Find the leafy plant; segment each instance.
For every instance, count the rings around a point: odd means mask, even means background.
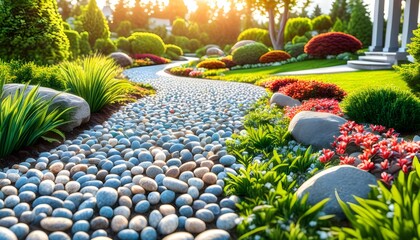
[[[355,93],[349,96],[343,101],[342,105],[345,112],[349,117],[351,119],[357,122],[383,125],[390,128],[394,128],[398,131],[405,132],[420,130],[420,100],[409,92],[390,88],[368,88]]]
[[[285,46],[285,51],[291,55],[293,57],[298,57],[300,55],[305,53],[304,50],[304,46],[305,48],[306,43],[294,43],[296,44],[287,43]]]
[[[171,44],[167,44],[166,46],[166,50],[165,54],[170,55],[168,56],[173,56],[173,59],[179,59],[179,57],[183,55],[183,50],[179,47],[175,45]]]
[[[98,39],[97,39],[94,45],[94,50],[102,54],[107,55],[108,55],[116,51],[117,49],[116,47],[110,38],[100,38]]]
[[[313,19],[312,22],[313,29],[319,32],[319,33],[328,31],[333,25],[333,24],[329,15],[322,15]]]
[[[191,68],[177,67],[174,67],[169,70],[171,74],[179,76],[186,76],[188,77],[190,73],[195,69]]]
[[[291,58],[291,57],[287,52],[279,50],[273,50],[271,51],[270,51],[260,57],[259,61],[262,63],[279,62],[284,61]]]
[[[116,64],[113,59],[104,57],[99,55],[92,55],[94,56],[87,57],[77,62],[63,62],[60,66],[61,73],[66,82],[66,85],[70,92],[83,98],[88,102],[91,112],[96,112],[98,111],[107,104],[128,99],[124,94],[133,87],[127,81],[115,79],[121,70]]]
[[[225,62],[225,66],[228,68],[231,68],[237,65],[235,63],[233,60],[232,56],[230,55],[220,58],[220,62],[221,60],[224,64]]]
[[[238,48],[238,49],[234,50],[232,54],[233,60],[236,64],[240,65],[249,64],[254,64],[259,62],[259,58],[263,55],[268,52],[268,48],[263,44],[259,43],[253,43]]]
[[[196,67],[198,68],[215,69],[226,68],[226,67],[225,63],[219,60],[213,59],[208,59],[199,63]]]
[[[93,46],[97,40],[102,38],[107,40],[110,36],[110,33],[108,23],[104,15],[97,5],[96,0],[90,0],[85,11],[83,11],[80,18],[83,27],[83,31],[87,31],[89,33],[88,37],[90,46]]]
[[[337,55],[341,53],[347,52],[351,52],[353,53],[362,48],[362,43],[358,39],[351,35],[339,32],[332,32],[328,33],[320,34],[311,39],[305,46],[304,52],[312,56],[321,58],[325,57],[329,55]]]
[[[238,42],[244,40],[251,40],[262,43],[267,46],[272,46],[268,30],[259,28],[249,28],[240,33],[237,39]]]
[[[130,43],[128,39],[124,37],[119,37],[116,42],[116,47],[121,50],[125,52],[126,53],[130,53],[131,49]]]
[[[158,56],[162,56],[164,54],[165,50],[165,45],[163,41],[158,35],[151,33],[140,32],[136,32],[131,35],[128,39],[131,45],[131,54],[153,54]]]
[[[134,59],[140,60],[141,59],[145,60],[146,59],[147,59],[151,61],[155,64],[165,64],[171,62],[170,60],[159,56],[157,56],[153,54],[134,54],[130,56]]]
[[[285,29],[285,42],[293,41],[291,40],[296,36],[302,36],[307,32],[312,30],[312,24],[310,18],[305,18],[299,17],[297,18],[291,18],[287,21]]]
[[[341,101],[346,95],[345,91],[340,88],[335,84],[319,82],[315,81],[297,81],[280,88],[279,87],[279,92],[298,100],[302,101],[304,100],[308,100],[312,98],[332,98]]]
[[[337,234],[339,239],[372,239],[373,235],[377,239],[391,239],[395,240],[402,239],[418,239],[420,235],[420,209],[419,211],[420,195],[418,193],[420,189],[420,166],[418,158],[414,158],[413,163],[415,170],[408,174],[399,174],[397,179],[390,189],[382,183],[378,181],[378,186],[373,187],[368,199],[363,199],[355,196],[357,203],[348,203],[349,207],[341,200],[337,194],[337,198],[340,205],[351,224],[351,227],[345,227],[341,228],[335,227],[333,229]]]
[[[39,97],[38,91],[39,87],[35,87],[30,90],[27,90],[28,85],[11,95],[5,96],[3,92],[3,87],[5,83],[4,78],[0,78],[0,140],[2,144],[0,146],[0,157],[6,156],[23,147],[31,145],[41,138],[48,141],[58,141],[55,138],[46,136],[47,133],[54,133],[64,138],[64,135],[57,128],[66,122],[63,119],[63,115],[67,113],[70,109],[59,109],[57,108],[51,109],[52,100],[46,100]]]
[[[285,115],[290,119],[291,119],[298,113],[302,111],[306,111],[325,112],[334,114],[339,116],[343,116],[344,115],[341,109],[340,108],[339,103],[337,100],[333,99],[324,98],[322,99],[310,99],[302,102],[302,105],[298,106],[291,107],[287,106],[285,108]]]

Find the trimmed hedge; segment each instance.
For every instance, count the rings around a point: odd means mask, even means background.
[[[270,46],[272,45],[269,33],[266,29],[254,28],[249,28],[251,29],[247,29],[240,33],[240,34],[237,39],[238,42],[244,40],[251,40],[265,44],[266,46]]]
[[[254,64],[259,63],[259,58],[270,50],[263,44],[261,43],[252,43],[254,44],[250,44],[240,47],[234,51],[233,51],[232,55],[233,59],[234,62],[239,65],[250,64]]]
[[[337,55],[341,53],[347,52],[351,52],[353,53],[362,48],[362,43],[358,39],[351,35],[339,32],[329,32],[331,33],[326,33],[316,36],[309,41],[305,46],[304,52],[312,56],[321,58],[325,57],[329,55]]]
[[[156,55],[161,56],[164,54],[165,50],[165,45],[163,41],[158,35],[151,33],[140,32],[136,32],[131,35],[128,39],[130,43],[131,47],[131,53],[134,54],[145,54],[147,53]]]
[[[292,57],[286,52],[281,50],[272,50],[274,51],[270,51],[260,57],[259,61],[262,63],[280,62],[288,59]]]
[[[77,31],[69,30],[64,30],[64,32],[69,40],[70,46],[69,51],[70,49],[70,54],[69,59],[73,60],[78,58],[80,53],[80,42],[81,38],[78,32]]]
[[[201,62],[195,67],[199,68],[214,69],[226,68],[226,67],[225,63],[219,60],[212,59],[208,59]]]

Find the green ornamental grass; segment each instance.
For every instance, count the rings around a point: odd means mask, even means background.
[[[64,138],[64,135],[57,128],[66,122],[61,117],[71,109],[57,109],[49,110],[53,99],[47,101],[39,97],[38,91],[39,87],[38,85],[27,92],[27,84],[23,90],[17,90],[14,95],[4,96],[3,91],[3,87],[5,83],[5,79],[0,79],[0,151],[0,157],[4,157],[21,148],[33,144],[40,138],[49,141],[58,141],[54,138],[45,136],[46,133],[52,132]]]
[[[127,99],[126,94],[133,86],[127,81],[115,79],[120,72],[120,69],[112,59],[98,55],[93,55],[76,62],[63,62],[60,66],[61,71],[66,83],[66,85],[70,92],[83,98],[88,102],[91,112],[96,112],[103,108],[106,105],[115,102],[125,100]]]

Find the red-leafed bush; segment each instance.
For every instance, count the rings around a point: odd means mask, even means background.
[[[303,102],[301,106],[290,107],[286,106],[284,110],[285,110],[285,115],[290,119],[291,119],[298,113],[302,111],[306,111],[325,112],[334,114],[339,116],[343,116],[344,115],[342,111],[339,106],[339,102],[334,99],[325,98],[321,99],[310,99],[306,101]]]
[[[281,79],[276,79],[270,82],[266,87],[267,87],[271,90],[269,91],[275,92],[279,91],[279,89],[284,87],[288,85],[296,82],[300,80],[292,78],[291,78],[279,78]]]
[[[341,53],[348,52],[355,52],[362,48],[362,44],[358,39],[351,35],[339,32],[332,32],[328,33],[320,34],[312,38],[305,46],[304,51],[308,54],[312,56],[321,58],[330,55],[337,55]]]
[[[262,63],[267,63],[284,61],[292,57],[286,52],[281,50],[272,50],[274,51],[269,51],[269,52],[261,56],[259,60]]]
[[[356,166],[360,169],[370,172],[386,183],[391,184],[393,179],[401,170],[406,174],[412,170],[412,162],[415,156],[420,157],[420,141],[414,142],[402,140],[398,138],[398,134],[394,132],[394,129],[388,129],[379,125],[371,125],[368,127],[350,121],[340,126],[340,135],[332,145],[333,150],[325,149],[319,159],[321,163],[338,162],[344,164]],[[353,153],[360,153],[359,155]]]
[[[226,67],[225,63],[219,60],[213,59],[209,59],[201,62],[195,67],[199,68],[214,69],[226,68]]]
[[[170,62],[170,60],[153,54],[134,54],[130,56],[134,59],[146,59],[146,58],[152,61],[156,64],[165,64]]]
[[[232,56],[230,55],[225,57],[224,57],[220,59],[221,62],[222,60],[223,64],[224,62],[227,68],[231,68],[237,65],[235,64],[237,63],[233,62]]]
[[[195,69],[191,68],[177,67],[173,67],[175,68],[171,68],[170,71],[171,74],[179,76],[186,76],[186,77],[190,76],[190,73]]]
[[[347,94],[335,84],[325,83],[314,81],[297,81],[279,89],[279,92],[293,98],[301,101],[306,100],[313,98],[332,98],[341,101],[344,97]]]

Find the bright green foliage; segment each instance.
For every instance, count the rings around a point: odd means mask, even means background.
[[[99,38],[101,39],[97,39],[94,46],[94,50],[105,55],[108,55],[117,50],[116,46],[114,44],[110,38],[105,39]]]
[[[122,80],[116,79],[121,70],[112,59],[97,55],[92,55],[94,56],[87,57],[77,62],[63,62],[60,66],[61,72],[65,80],[70,92],[83,98],[88,102],[91,112],[96,112],[106,105],[110,103],[127,99],[125,93],[131,89],[132,85],[126,81]]]
[[[130,53],[131,49],[130,43],[128,39],[124,37],[119,37],[116,42],[116,47],[121,50],[125,52],[126,53]]]
[[[152,33],[136,32],[138,33],[133,33],[128,39],[130,43],[131,47],[131,53],[134,54],[150,53],[158,56],[162,56],[164,54],[165,50],[165,45],[163,41],[158,35]]]
[[[179,59],[179,57],[183,55],[183,50],[179,47],[175,45],[171,44],[167,44],[166,46],[166,50],[165,54],[173,60]]]
[[[340,205],[352,226],[341,228],[336,227],[332,229],[338,233],[339,239],[372,239],[373,235],[375,239],[386,239],[390,240],[409,239],[418,239],[420,236],[420,193],[420,166],[418,158],[414,157],[413,166],[416,169],[407,175],[400,171],[397,179],[390,189],[381,182],[378,182],[379,187],[373,187],[368,199],[356,198],[357,203],[348,203],[349,207],[337,196]]]
[[[264,29],[256,28],[252,28],[242,31],[238,37],[237,41],[247,40],[251,40],[265,44],[267,46],[271,46],[271,41],[268,30]]]
[[[305,36],[295,36],[292,41],[292,44],[303,43],[307,43],[309,41],[307,37]]]
[[[285,45],[285,51],[289,53],[292,57],[296,57],[304,53],[304,47],[306,43],[301,43],[291,44],[289,43]]]
[[[345,27],[342,21],[338,18],[337,19],[333,26],[332,31],[335,32],[345,32]]]
[[[260,43],[253,43],[238,48],[238,49],[234,50],[232,54],[233,60],[236,64],[240,65],[249,64],[254,64],[259,63],[259,58],[263,55],[269,51],[269,50],[264,44]]]
[[[395,66],[399,73],[402,78],[407,84],[415,94],[420,95],[420,64],[416,62],[415,63],[407,64],[403,64],[400,68],[399,66]]]
[[[0,157],[6,156],[23,147],[31,145],[36,142],[40,137],[48,141],[58,141],[53,138],[45,137],[46,133],[53,132],[64,138],[64,136],[57,128],[66,122],[61,117],[70,110],[68,109],[50,109],[52,102],[52,100],[47,101],[44,99],[38,97],[38,86],[33,88],[25,94],[27,86],[21,91],[17,90],[14,95],[4,96],[3,87],[6,79],[0,78],[0,140],[2,144],[0,146]]]
[[[171,44],[178,46],[185,52],[190,52],[190,41],[187,37],[183,36],[179,36],[171,35],[167,37],[166,42],[166,43]]]
[[[400,132],[407,132],[420,130],[420,100],[409,92],[396,89],[386,88],[368,88],[353,94],[344,99],[343,103],[344,111],[350,119],[360,123],[368,123],[385,126],[389,128],[393,128]]]
[[[201,42],[197,39],[190,39],[189,42],[189,50],[193,52],[194,52],[202,46]]]
[[[172,34],[178,36],[188,36],[189,30],[187,24],[185,20],[181,18],[176,18],[178,19],[175,19],[172,25]]]
[[[287,21],[285,29],[285,42],[289,42],[290,41],[296,36],[302,36],[307,32],[312,30],[312,24],[310,19],[308,18],[292,18]]]
[[[79,57],[80,51],[80,38],[81,38],[78,32],[77,31],[69,30],[65,30],[64,32],[66,35],[69,41],[70,45],[70,55],[69,59],[72,60],[76,59]]]
[[[61,18],[58,12],[56,0],[5,0],[0,2],[0,58],[7,61],[14,59],[18,59],[26,61],[33,61],[40,64],[49,64],[59,62],[68,58],[69,54],[69,43],[64,31]]]
[[[64,21],[62,22],[63,26],[63,29],[66,30],[71,30],[71,28],[70,24]]]
[[[363,0],[354,0],[351,9],[351,15],[350,20],[347,27],[347,32],[352,35],[359,39],[365,47],[371,45],[372,31],[372,23],[370,19],[370,16],[367,10],[367,5],[363,4]]]
[[[81,19],[83,26],[83,30],[89,32],[89,40],[90,46],[94,46],[97,39],[102,38],[106,39],[110,37],[110,33],[108,24],[102,12],[97,5],[96,0],[90,0],[86,10],[82,13]]]
[[[329,15],[322,15],[313,19],[312,22],[313,30],[315,30],[319,32],[319,33],[326,32],[332,27],[332,23],[331,19]]]
[[[23,84],[30,83],[33,85],[39,85],[45,87],[52,88],[58,90],[65,90],[65,84],[59,72],[58,67],[54,66],[39,66],[31,62],[25,63],[18,61],[12,61],[9,63],[7,63],[0,61],[0,78],[4,79],[6,83],[21,83]]]
[[[118,27],[116,31],[118,35],[118,36],[122,37],[126,37],[130,36],[132,29],[132,25],[130,21],[122,21],[118,26]]]
[[[334,23],[339,17],[343,22],[348,22],[350,19],[350,13],[348,10],[348,0],[335,0],[333,4],[330,13],[331,19]]]
[[[414,35],[411,39],[411,43],[409,44],[408,45],[408,53],[412,56],[413,56],[416,61],[420,61],[420,28],[419,28],[415,30],[414,29],[413,34]]]
[[[86,56],[90,54],[91,54],[92,50],[91,51],[91,46],[89,42],[89,33],[85,31],[80,33],[80,44],[79,42],[80,48],[80,55],[82,56]]]

